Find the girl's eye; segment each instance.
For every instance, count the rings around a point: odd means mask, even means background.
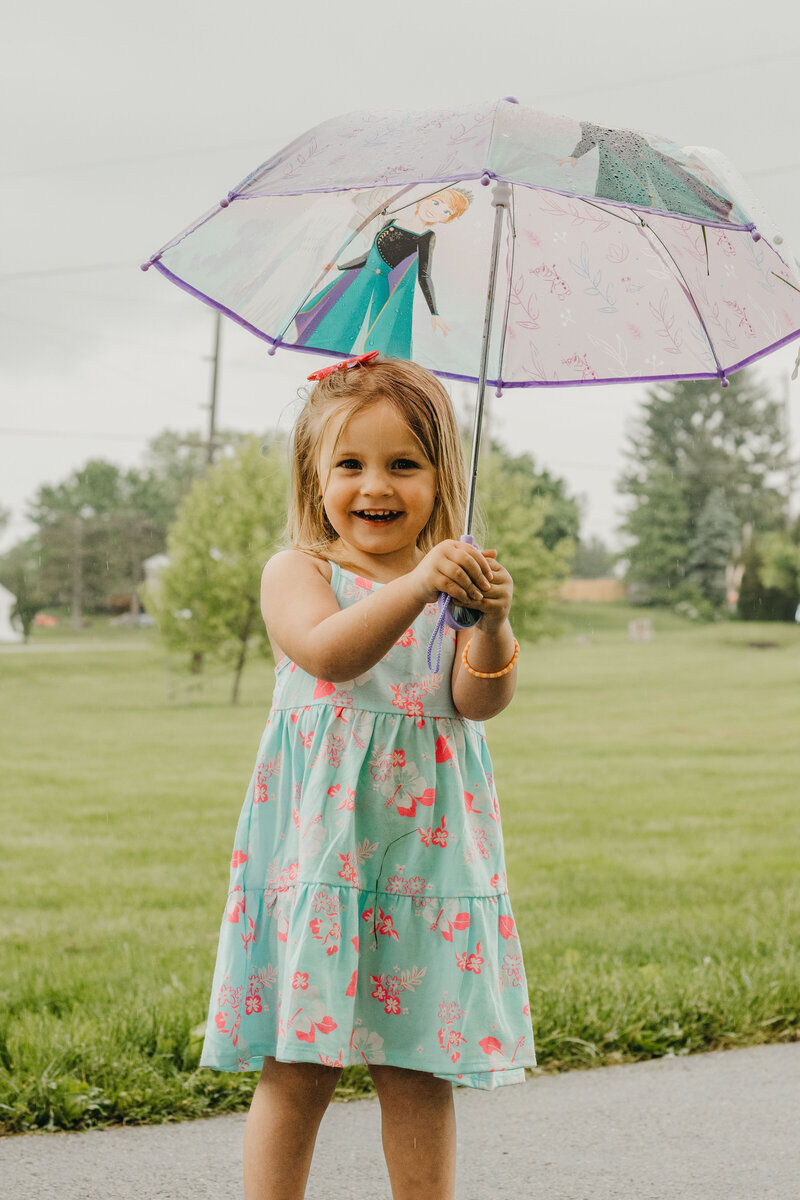
[[[393,465],[395,469],[404,470],[411,470],[418,469],[419,464],[413,460],[407,459],[397,459]]]
[[[356,459],[344,459],[337,463],[337,467],[347,470],[355,470],[360,469],[361,463]]]

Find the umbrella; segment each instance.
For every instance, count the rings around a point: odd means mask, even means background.
[[[367,110],[328,120],[271,157],[142,266],[155,269],[269,343],[314,354],[358,355],[374,351],[413,359],[442,377],[478,383],[465,538],[472,524],[485,388],[529,388],[708,378],[727,383],[727,376],[800,335],[800,278],[777,247],[782,243],[728,161],[715,150],[682,147],[659,136],[536,112],[510,98],[457,109],[396,112]]]

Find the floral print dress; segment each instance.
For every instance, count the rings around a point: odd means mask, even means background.
[[[436,605],[429,605],[381,661],[359,679],[336,684],[312,677],[286,658],[277,665],[273,702],[237,829],[201,1065],[223,1070],[259,1070],[265,1057],[338,1066],[369,1062],[426,1071],[454,1082],[484,1089],[524,1080],[524,1067],[535,1064],[528,995],[518,935],[507,892],[500,815],[482,725],[457,716],[449,689],[456,637],[448,630],[439,673],[429,671],[425,651],[436,621]],[[350,606],[379,586],[332,564],[331,584],[341,607]]]

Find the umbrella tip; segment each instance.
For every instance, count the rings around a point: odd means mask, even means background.
[[[747,229],[748,229],[754,242],[760,241],[762,236],[753,223],[747,224]]]
[[[727,388],[729,385],[729,381],[725,374],[720,374],[720,383],[723,388]]]
[[[140,270],[144,272],[148,271],[151,265],[151,261],[147,261],[140,265]]]
[[[514,104],[519,104],[518,98],[511,96],[507,96],[503,98],[506,102]]]
[[[220,208],[226,208],[230,205],[230,200],[226,197],[219,201]]]
[[[270,346],[268,350],[268,356],[274,356],[276,353],[276,347],[274,346]]]

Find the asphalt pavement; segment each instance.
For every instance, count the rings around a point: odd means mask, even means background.
[[[494,1200],[498,1198],[557,1200],[797,1200],[800,1195],[800,1043],[760,1047],[532,1078],[523,1086],[503,1088],[491,1094],[459,1089],[455,1095],[459,1133],[458,1200]],[[75,1134],[37,1134],[0,1140],[0,1197],[12,1200],[240,1200],[243,1115],[162,1126],[119,1128]],[[321,1127],[306,1200],[389,1200],[390,1190],[380,1147],[380,1111],[374,1099],[331,1106]]]

